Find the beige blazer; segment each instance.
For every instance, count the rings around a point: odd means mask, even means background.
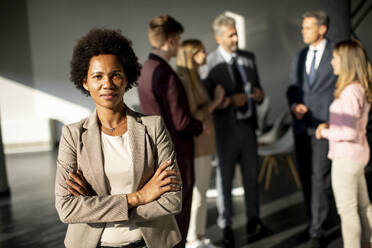
[[[187,96],[191,114],[196,119],[202,121],[206,123],[209,129],[209,133],[203,133],[196,137],[194,137],[195,157],[198,157],[215,154],[216,152],[216,148],[215,131],[213,122],[212,115],[208,110],[208,105],[210,100],[202,85],[200,81],[198,85],[199,91],[203,94],[200,96],[197,95],[193,89],[191,84],[191,80],[189,72],[186,68],[180,67],[178,66],[176,70],[179,77],[185,89]]]
[[[129,210],[126,195],[109,195],[108,189],[105,179],[102,159],[101,138],[96,111],[88,117],[78,122],[63,127],[58,154],[55,187],[55,206],[62,222],[69,223],[64,243],[67,248],[97,248],[106,222],[124,222],[129,220],[134,220],[142,233],[144,240],[149,248],[172,247],[182,239],[173,215],[179,213],[182,207],[182,198],[181,191],[166,193],[153,202],[130,209]],[[133,177],[134,188],[140,189],[153,175],[159,165],[168,160],[172,161],[171,169],[178,169],[172,142],[160,116],[144,116],[127,108],[127,120],[129,140],[129,144],[133,154],[133,160],[134,170]],[[75,198],[67,189],[66,181],[69,172],[80,168],[88,182],[96,192],[98,196],[88,197],[80,196]]]

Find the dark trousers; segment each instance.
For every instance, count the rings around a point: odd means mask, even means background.
[[[218,227],[223,228],[232,224],[233,209],[232,204],[232,184],[236,166],[239,164],[242,177],[242,182],[244,190],[245,198],[246,216],[248,221],[259,217],[258,200],[257,175],[258,166],[257,145],[254,124],[237,121],[236,125],[232,128],[228,130],[225,129],[223,134],[217,134],[217,151],[219,162],[217,170],[216,186],[218,191],[217,201],[218,217]]]
[[[186,239],[189,225],[191,210],[192,196],[193,188],[195,180],[194,173],[194,158],[193,145],[192,149],[188,149],[180,151],[180,149],[177,150],[177,160],[179,167],[181,175],[183,187],[182,188],[182,212],[175,216],[178,226],[182,236],[181,242],[174,247],[177,248],[184,248],[186,243]]]
[[[302,184],[307,214],[309,221],[309,231],[310,237],[320,237],[325,235],[323,225],[328,215],[331,190],[330,176],[331,162],[327,157],[329,148],[328,145],[328,141],[324,139],[318,140],[312,135],[308,135],[307,133],[303,133],[299,134],[295,134],[295,142],[297,163],[297,167]]]

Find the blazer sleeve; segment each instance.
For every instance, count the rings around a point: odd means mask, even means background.
[[[158,83],[155,85],[161,85],[161,87],[152,87],[158,97],[158,100],[162,102],[163,105],[168,107],[170,112],[168,117],[172,122],[174,126],[176,131],[189,133],[195,136],[199,135],[203,130],[202,122],[197,120],[192,117],[188,106],[187,97],[184,89],[181,82],[177,77],[175,73],[165,73],[159,68],[154,74],[154,78]]]
[[[213,99],[214,97],[214,90],[216,86],[213,81],[211,77],[210,70],[208,63],[199,68],[199,73],[201,81],[203,84],[205,88],[208,95],[209,95],[210,99]]]
[[[255,55],[252,52],[253,69],[253,80],[252,78],[253,86],[254,88],[258,88],[262,90],[263,92],[263,89],[262,89],[259,77],[257,66]],[[261,104],[263,102],[263,98],[260,102],[257,102],[257,104]]]
[[[138,206],[130,210],[130,219],[138,223],[140,222],[144,222],[158,218],[162,216],[173,215],[181,212],[182,206],[182,191],[175,191],[167,192],[163,194],[156,200],[147,204]],[[161,118],[157,118],[155,131],[153,135],[156,137],[153,139],[155,142],[155,151],[157,159],[157,165],[154,171],[162,164],[169,160],[173,163],[168,169],[179,170],[173,145],[168,132]]]
[[[298,103],[303,103],[302,96],[302,85],[301,87],[302,82],[298,82],[300,81],[299,76],[299,68],[300,56],[301,58],[301,53],[296,55],[293,61],[291,69],[289,83],[286,94],[289,106],[290,108],[293,104]]]
[[[79,143],[77,138],[78,134],[76,134],[74,139],[71,131],[67,125],[62,128],[62,134],[59,146],[59,150],[58,154],[55,184],[55,207],[62,222],[67,223],[101,223],[123,221],[128,221],[128,205],[126,195],[107,195],[85,196],[80,196],[76,197],[68,191],[66,181],[69,177],[69,172],[77,170],[77,147]]]
[[[256,87],[262,89],[260,82],[257,66],[255,55],[252,53],[253,69],[253,87]]]

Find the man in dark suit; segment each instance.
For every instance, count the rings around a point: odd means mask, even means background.
[[[324,139],[318,141],[315,137],[315,130],[319,123],[328,122],[329,116],[329,107],[333,99],[333,94],[335,87],[336,79],[331,64],[333,45],[331,41],[325,38],[327,32],[329,20],[327,14],[323,11],[308,11],[302,17],[302,34],[304,43],[309,45],[300,51],[294,61],[289,87],[287,91],[287,97],[294,119],[293,123],[295,140],[297,163],[298,169],[302,183],[306,207],[309,220],[309,230],[307,230],[313,247],[321,247],[324,240],[325,233],[323,226],[325,220],[328,214],[329,207],[330,183],[330,161],[327,157],[328,149],[328,141]]]
[[[144,63],[138,83],[139,83],[138,91],[142,113],[152,115],[161,115],[169,132],[175,147],[176,154],[183,183],[183,201],[181,214],[175,216],[182,235],[182,241],[176,247],[185,247],[187,233],[189,222],[191,207],[192,193],[194,182],[194,145],[193,136],[199,135],[203,130],[203,123],[192,118],[190,112],[186,93],[180,80],[174,71],[168,63],[171,58],[176,56],[179,44],[180,36],[183,31],[182,25],[170,16],[158,16],[151,20],[148,27],[148,35],[150,43],[153,49],[149,56],[148,60]]]
[[[259,218],[257,181],[256,179],[258,166],[257,146],[255,130],[257,125],[255,103],[259,103],[263,100],[264,94],[260,85],[254,54],[250,52],[239,50],[237,46],[238,38],[234,19],[225,15],[220,15],[215,20],[213,26],[216,41],[219,47],[207,57],[207,64],[200,69],[201,77],[212,99],[215,87],[220,84],[224,87],[226,94],[225,98],[213,115],[216,133],[217,153],[219,162],[217,170],[217,185],[218,195],[217,202],[219,227],[223,229],[223,243],[225,247],[235,247],[234,236],[231,228],[232,222],[232,199],[231,192],[236,164],[240,165],[245,195],[245,199],[247,222],[247,234],[267,233],[267,229],[261,222]]]

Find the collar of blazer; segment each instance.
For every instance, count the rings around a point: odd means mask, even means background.
[[[152,60],[155,60],[165,65],[170,69],[173,71],[174,71],[170,64],[168,63],[171,61],[167,61],[163,58],[156,54],[152,53],[150,53],[148,58]]]
[[[322,82],[322,78],[323,76],[327,76],[328,73],[332,73],[333,75],[333,70],[332,70],[331,65],[332,56],[333,46],[334,45],[330,40],[326,39],[327,41],[326,46],[323,53],[322,57],[317,70],[315,74],[315,77],[312,85],[311,87],[313,91],[319,83],[320,82]],[[303,63],[306,63],[306,55],[305,58],[305,62]],[[307,52],[309,50],[308,46],[307,48]],[[332,71],[329,71],[331,69]]]
[[[101,133],[98,124],[98,119],[96,109],[86,120],[83,124],[84,131],[82,133],[82,144],[83,142],[82,156],[88,156],[84,161],[88,161],[87,168],[85,168],[88,174],[84,175],[88,181],[92,184],[92,186],[96,191],[98,195],[108,195],[109,193],[104,174],[103,159],[101,145]],[[132,159],[134,169],[133,174],[133,188],[137,189],[144,170],[145,156],[145,138],[146,128],[142,123],[141,116],[132,110],[127,106],[125,106],[127,118],[128,134],[129,145],[132,153]],[[80,166],[86,166],[85,164]]]

